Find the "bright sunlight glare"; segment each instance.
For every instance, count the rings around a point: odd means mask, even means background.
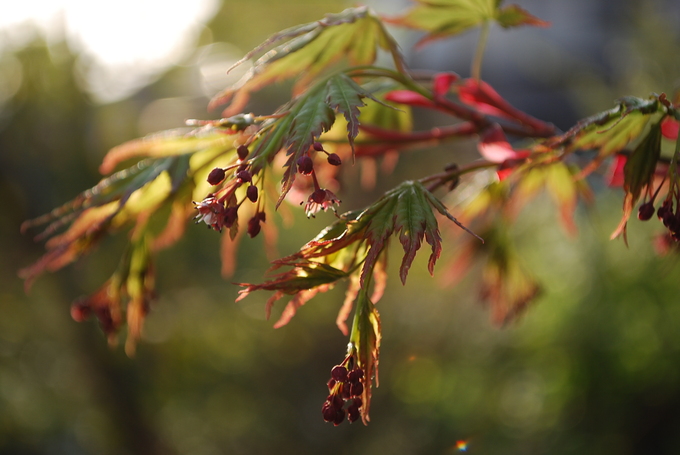
[[[152,81],[170,66],[179,63],[192,49],[205,24],[215,13],[219,6],[219,0],[118,0],[114,2],[104,2],[88,0],[34,0],[29,2],[11,2],[3,6],[0,16],[0,52],[7,47],[16,48],[30,43],[37,33],[45,37],[48,44],[64,38],[72,51],[79,56],[78,73],[84,88],[99,102],[111,102],[125,97]]]

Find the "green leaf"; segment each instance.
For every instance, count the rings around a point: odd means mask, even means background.
[[[618,100],[618,105],[614,108],[589,117],[581,121],[574,127],[558,139],[561,144],[565,144],[571,140],[571,149],[599,149],[598,157],[600,161],[604,158],[622,150],[632,141],[640,135],[649,121],[651,115],[657,112],[660,104],[657,95],[648,99],[643,99],[635,97],[625,97]]]
[[[398,17],[386,19],[385,21],[398,25],[429,32],[427,36],[420,40],[418,44],[421,45],[433,40],[439,39],[459,34],[488,21],[496,20],[504,27],[527,25],[544,26],[548,24],[514,5],[499,10],[500,1],[494,0],[415,0],[418,4],[403,15]]]
[[[443,204],[432,195],[421,183],[413,181],[406,181],[389,192],[362,214],[359,219],[366,217],[370,219],[364,235],[370,248],[367,255],[362,273],[362,286],[365,281],[367,272],[372,269],[374,264],[392,233],[398,233],[404,252],[400,269],[401,283],[405,283],[408,272],[416,253],[422,245],[423,238],[431,245],[432,249],[428,267],[432,274],[435,263],[441,252],[441,240],[436,219],[432,211],[433,207],[468,232],[470,232],[447,211]]]
[[[392,234],[398,234],[404,251],[400,273],[401,281],[405,282],[411,264],[424,239],[432,248],[428,268],[431,274],[441,251],[441,239],[433,208],[463,227],[430,192],[419,182],[407,181],[387,193],[373,204],[362,211],[356,211],[341,215],[340,219],[325,229],[314,239],[301,248],[299,252],[273,262],[274,267],[293,267],[290,271],[277,275],[274,279],[259,285],[251,284],[242,284],[246,289],[242,291],[239,300],[252,291],[264,289],[277,291],[271,302],[281,297],[285,293],[297,293],[326,286],[353,273],[363,263],[360,279],[360,287],[364,290],[374,273],[374,269]]]
[[[661,128],[660,122],[652,125],[648,133],[628,158],[624,167],[624,182],[623,186],[626,193],[623,206],[623,216],[617,228],[612,234],[611,239],[615,238],[622,234],[627,244],[626,232],[627,226],[627,222],[644,188],[647,187],[653,183],[655,172],[661,153]]]
[[[360,109],[365,106],[363,99],[368,98],[380,103],[372,94],[345,74],[337,74],[319,82],[303,94],[293,100],[279,110],[276,117],[266,120],[257,134],[259,138],[252,154],[252,170],[255,172],[271,162],[278,151],[285,150],[288,157],[282,181],[282,189],[276,207],[282,202],[294,183],[297,173],[297,160],[309,151],[313,143],[325,132],[330,130],[335,121],[336,113],[342,114],[347,122],[347,136],[349,143],[353,148],[354,140],[359,131],[359,121]]]
[[[530,14],[525,10],[516,5],[510,5],[497,11],[496,18],[495,18],[500,25],[505,28],[527,25],[546,27],[550,25],[550,23],[542,20]]]
[[[361,396],[362,400],[361,415],[363,423],[367,424],[370,420],[369,415],[373,383],[377,386],[379,385],[378,374],[379,355],[381,339],[381,327],[379,314],[374,305],[369,298],[367,290],[363,287],[358,294],[355,303],[355,312],[348,350],[348,354],[356,357],[358,367],[363,369],[366,385]]]
[[[289,134],[284,145],[286,153],[289,157],[285,165],[286,169],[284,173],[281,193],[277,204],[277,208],[292,187],[297,173],[297,161],[302,155],[307,153],[313,143],[323,132],[328,131],[334,122],[335,118],[334,112],[326,103],[327,98],[323,90],[315,90],[304,97],[304,101],[298,104],[294,110],[289,114],[292,118]]]
[[[100,173],[105,174],[111,173],[119,163],[131,158],[146,157],[158,158],[179,155],[189,154],[208,149],[215,149],[227,151],[234,148],[234,139],[219,129],[209,127],[208,129],[178,129],[165,131],[127,142],[111,149],[104,158],[100,167]]]
[[[377,103],[381,103],[386,107],[391,108],[393,107],[383,103],[345,74],[339,74],[329,79],[327,83],[327,91],[326,104],[337,112],[343,114],[347,123],[347,136],[354,156],[354,140],[359,133],[359,108],[364,107],[363,98],[369,98]]]
[[[397,68],[402,70],[406,67],[396,42],[386,30],[378,17],[368,7],[348,8],[339,14],[332,14],[319,21],[290,28],[271,37],[234,65],[238,65],[260,53],[265,53],[254,64],[250,71],[235,85],[218,94],[210,103],[210,107],[232,102],[225,112],[230,113],[240,112],[247,102],[250,93],[272,83],[294,78],[298,80],[294,92],[298,95],[318,76],[345,56],[352,66],[371,65],[375,61],[378,49],[382,49],[390,53]],[[271,47],[276,43],[280,43],[276,47]]]
[[[42,272],[57,270],[91,251],[103,237],[105,233],[135,220],[143,212],[148,211],[152,212],[164,201],[174,197],[180,187],[188,182],[189,156],[173,156],[167,158],[143,160],[133,167],[119,172],[102,180],[94,187],[80,194],[73,200],[45,215],[23,223],[22,230],[46,224],[48,225],[36,239],[41,240],[49,238],[46,244],[47,253],[31,266],[22,269],[21,274],[28,287]],[[70,224],[63,234],[56,235],[57,231]],[[166,173],[170,176],[163,182],[159,177]],[[134,198],[136,204],[130,204]]]

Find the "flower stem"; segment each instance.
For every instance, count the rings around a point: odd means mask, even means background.
[[[487,41],[490,27],[489,28],[490,21],[486,20],[482,23],[480,36],[471,68],[471,77],[477,81],[481,80],[481,69],[484,51],[486,46]]]

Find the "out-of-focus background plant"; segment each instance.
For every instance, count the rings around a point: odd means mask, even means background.
[[[371,426],[330,427],[318,417],[330,365],[336,363],[346,339],[333,324],[344,295],[339,288],[309,302],[290,324],[274,331],[264,317],[265,294],[234,303],[238,290],[228,282],[258,282],[268,262],[260,239],[241,243],[237,268],[227,282],[220,277],[219,247],[213,233],[194,226],[174,249],[161,252],[157,262],[159,295],[134,360],[107,346],[96,323],[75,324],[68,312],[73,295],[89,294],[108,278],[118,263],[122,239],[106,238],[96,252],[75,265],[39,279],[27,296],[15,272],[39,256],[43,248],[18,232],[22,221],[45,213],[99,181],[98,167],[105,152],[123,141],[182,124],[185,118],[207,118],[207,100],[231,82],[225,69],[273,32],[347,8],[346,2],[207,1],[112,4],[110,12],[96,2],[65,5],[65,9],[11,6],[0,31],[0,245],[0,454],[39,454],[404,453],[453,453],[464,446],[472,453],[525,454],[673,453],[680,442],[680,315],[677,259],[656,257],[649,241],[657,227],[635,222],[629,225],[630,248],[607,239],[620,218],[620,193],[606,188],[601,175],[590,178],[601,202],[597,214],[577,211],[578,237],[570,239],[557,229],[550,200],[539,198],[524,210],[515,231],[519,253],[547,290],[521,321],[500,330],[489,323],[487,312],[477,304],[477,287],[471,281],[450,288],[452,271],[442,263],[434,279],[426,273],[425,258],[418,258],[405,288],[393,280],[380,304],[383,328],[382,386],[374,390]],[[630,94],[645,97],[652,91],[674,92],[680,76],[680,7],[671,1],[519,2],[521,6],[554,24],[551,29],[492,30],[483,77],[516,106],[565,130],[581,117],[611,107],[613,99]],[[363,207],[417,169],[422,176],[450,162],[441,149],[403,155],[393,173],[371,186],[372,164],[361,164],[345,174],[344,208]],[[420,36],[401,30],[396,32],[411,67],[466,72],[476,34],[410,51]],[[293,225],[279,221],[279,254],[290,254],[334,219],[330,213],[309,221],[297,209]],[[254,97],[254,111],[271,112],[286,99],[285,92],[272,87]],[[409,5],[375,1],[373,7],[391,14]],[[415,120],[424,126],[439,120],[432,116]]]

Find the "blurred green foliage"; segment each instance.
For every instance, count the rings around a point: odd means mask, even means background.
[[[15,271],[40,256],[42,248],[18,232],[21,221],[50,210],[98,180],[96,167],[107,148],[144,133],[140,123],[144,108],[158,98],[184,97],[188,117],[206,117],[200,108],[208,102],[186,86],[197,70],[191,65],[171,69],[163,78],[130,99],[107,105],[93,105],[74,83],[74,57],[61,45],[49,48],[38,42],[14,54],[22,69],[22,85],[0,112],[0,327],[0,454],[196,454],[330,453],[374,454],[455,453],[457,440],[467,440],[470,454],[672,454],[680,444],[680,315],[677,259],[657,259],[648,243],[655,226],[631,223],[631,248],[607,239],[620,214],[620,194],[598,195],[598,214],[580,212],[580,237],[568,240],[558,228],[550,203],[540,199],[525,210],[515,231],[524,259],[545,285],[546,293],[519,323],[499,330],[488,322],[488,313],[476,304],[474,269],[454,290],[445,287],[446,261],[442,260],[434,280],[426,274],[425,257],[417,260],[406,288],[393,280],[380,304],[384,334],[379,387],[375,392],[371,426],[324,424],[320,412],[331,367],[342,359],[345,340],[333,322],[344,297],[341,288],[311,300],[287,326],[274,331],[264,317],[265,295],[254,295],[235,305],[237,288],[220,278],[217,233],[193,226],[181,244],[161,254],[158,269],[160,297],[154,307],[136,357],[128,360],[121,349],[110,350],[94,322],[77,324],[68,317],[71,299],[93,291],[115,268],[121,239],[107,239],[99,250],[79,264],[40,279],[27,296]],[[211,35],[203,40],[235,42],[247,49],[280,28],[313,19],[345,5],[324,2],[284,3],[257,1],[235,14],[233,2],[227,2],[210,25]],[[260,239],[242,243],[234,282],[258,281],[267,264]],[[295,226],[280,228],[280,253],[291,253],[333,218],[331,214],[310,222],[297,212]],[[356,189],[343,198],[348,209],[366,202]],[[399,170],[423,164],[418,158],[405,157],[392,180],[399,179]]]

